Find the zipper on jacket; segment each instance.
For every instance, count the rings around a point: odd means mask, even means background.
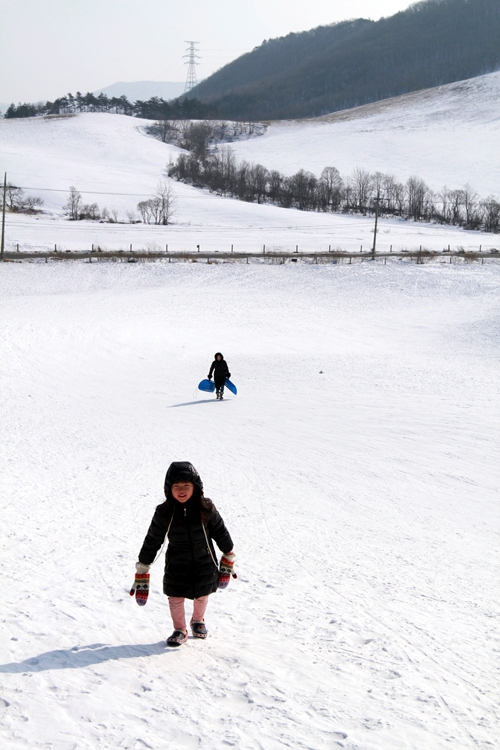
[[[186,522],[187,531],[189,542],[190,551],[191,555],[191,560],[193,564],[194,562],[194,554],[190,525],[189,521],[187,518],[187,510],[188,509],[184,508],[184,518]],[[195,588],[194,584],[192,588],[193,597],[194,599],[195,592]]]

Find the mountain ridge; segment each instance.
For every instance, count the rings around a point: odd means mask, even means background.
[[[500,3],[496,0],[424,0],[393,16],[375,22],[359,19],[263,42],[259,47],[234,61],[199,84],[188,95],[216,107],[222,116],[237,119],[282,119],[314,117],[411,92],[478,76],[500,68]],[[299,48],[301,43],[307,53],[292,66],[285,67],[283,60],[292,58],[294,47]],[[267,74],[256,81],[249,68],[259,69],[264,59],[268,59]],[[273,54],[277,58],[272,66],[269,61]]]

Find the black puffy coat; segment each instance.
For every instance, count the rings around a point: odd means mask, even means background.
[[[224,385],[226,378],[230,378],[230,374],[227,362],[224,360],[223,355],[218,351],[214,356],[214,360],[211,365],[209,372],[208,378],[210,379],[214,373],[214,381],[216,385]],[[221,360],[216,359],[220,355]]]
[[[220,514],[214,509],[209,515],[205,523],[206,538],[200,517],[198,505],[191,501],[182,504],[175,501],[173,514],[166,514],[166,502],[157,508],[139,554],[139,561],[146,564],[151,564],[164,541],[168,531],[168,546],[166,551],[163,590],[167,596],[180,597],[191,599],[198,598],[215,592],[218,587],[219,571],[212,539],[224,554],[233,550],[233,542]]]

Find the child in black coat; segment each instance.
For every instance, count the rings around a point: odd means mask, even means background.
[[[214,355],[214,360],[211,365],[207,379],[211,380],[213,373],[214,377],[214,382],[216,389],[216,398],[222,401],[224,391],[225,381],[231,377],[227,363],[224,359],[222,353],[218,352]]]
[[[205,639],[208,633],[204,620],[209,595],[219,588],[227,588],[231,575],[235,578],[233,542],[223,520],[210,499],[204,497],[201,477],[190,462],[173,462],[167,472],[164,486],[166,501],[157,507],[136,564],[136,575],[130,594],[135,595],[138,605],[146,605],[149,591],[149,569],[166,537],[168,541],[163,582],[163,591],[168,597],[175,632],[166,640],[168,646],[181,646],[188,638],[184,606],[185,597],[193,600],[193,613],[190,623],[193,637]],[[219,569],[212,539],[223,553]]]

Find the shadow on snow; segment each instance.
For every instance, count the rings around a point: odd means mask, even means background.
[[[199,404],[212,403],[222,403],[214,398],[210,399],[202,399],[171,405],[167,408],[174,408],[193,405]],[[223,398],[222,402],[227,401]]]
[[[76,669],[105,662],[105,661],[145,657],[164,654],[175,650],[168,649],[164,640],[157,643],[114,646],[99,643],[82,646],[76,646],[70,649],[49,651],[27,659],[21,662],[16,662],[0,665],[0,673],[15,673],[38,672],[56,669]]]

